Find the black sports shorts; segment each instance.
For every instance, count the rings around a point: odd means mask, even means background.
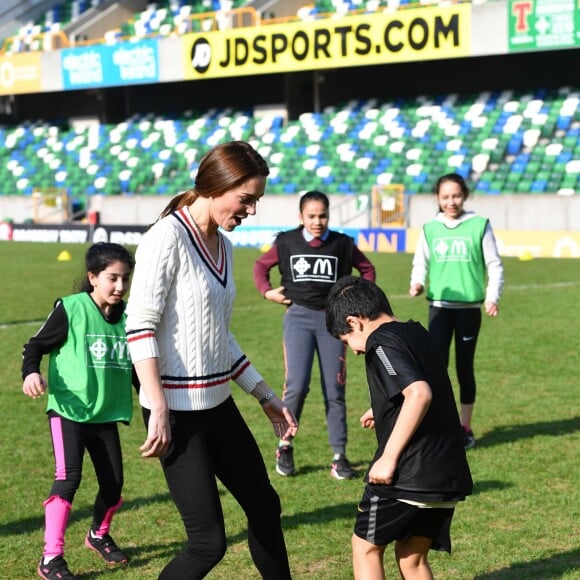
[[[359,505],[354,530],[354,534],[374,545],[383,546],[397,540],[405,541],[414,536],[426,537],[433,540],[432,549],[451,553],[450,527],[454,512],[454,508],[423,508],[412,505],[390,498],[382,498],[373,494],[366,488]]]

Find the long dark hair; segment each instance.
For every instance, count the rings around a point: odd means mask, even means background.
[[[266,162],[263,158],[249,143],[242,141],[231,141],[214,147],[201,159],[193,188],[175,196],[171,200],[161,213],[159,219],[183,207],[190,205],[199,197],[209,198],[218,197],[226,192],[239,186],[250,179],[257,176],[268,176],[270,171]]]
[[[132,272],[135,264],[132,254],[124,247],[118,244],[105,242],[101,242],[93,245],[88,249],[85,255],[85,273],[77,282],[75,286],[77,292],[86,292],[90,293],[94,290],[88,278],[88,272],[97,275],[113,263],[118,262],[126,264]]]
[[[446,182],[453,182],[460,186],[464,201],[469,197],[470,191],[468,187],[464,178],[460,174],[454,173],[450,173],[442,176],[436,182],[434,190],[434,194],[438,197],[439,192],[442,185]],[[440,207],[438,203],[438,210],[442,211]]]
[[[300,215],[302,215],[304,207],[308,202],[313,201],[318,201],[322,202],[325,208],[328,213],[330,203],[328,196],[324,193],[317,190],[310,190],[303,194],[300,199],[299,204],[299,209]],[[303,230],[305,225],[301,223],[298,227],[299,230]]]
[[[311,190],[313,191],[308,191],[301,196],[299,203],[299,210],[302,215],[304,206],[310,201],[318,201],[322,202],[327,211],[329,208],[329,199],[327,195],[322,192],[315,190]]]

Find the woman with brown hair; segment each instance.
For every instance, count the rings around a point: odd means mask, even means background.
[[[216,478],[231,492],[243,509],[248,519],[248,541],[253,560],[263,578],[280,580],[291,577],[280,517],[281,511],[279,497],[270,482],[264,462],[256,442],[235,404],[230,389],[231,380],[257,400],[273,426],[276,436],[293,436],[298,427],[293,414],[275,394],[247,358],[229,330],[235,295],[231,243],[219,230],[232,231],[256,211],[256,204],[263,195],[269,170],[261,156],[248,143],[235,141],[216,146],[202,158],[193,189],[175,197],[143,238],[136,252],[136,266],[127,309],[127,334],[131,356],[141,383],[140,400],[147,429],[147,437],[141,448],[144,457],[159,457],[173,499],[182,517],[188,538],[187,546],[162,571],[160,579],[202,579],[224,556],[226,549],[225,525]]]

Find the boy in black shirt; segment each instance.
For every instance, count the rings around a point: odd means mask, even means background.
[[[372,407],[361,416],[361,426],[376,429],[378,447],[365,478],[367,484],[359,507],[352,540],[354,578],[384,578],[383,558],[386,545],[394,541],[396,562],[403,578],[432,578],[427,556],[430,549],[451,551],[450,527],[455,505],[472,492],[472,481],[463,444],[463,435],[448,374],[428,331],[417,322],[401,322],[396,319],[386,296],[376,284],[354,276],[345,276],[334,285],[327,299],[326,316],[328,331],[348,345],[357,354],[364,354]]]

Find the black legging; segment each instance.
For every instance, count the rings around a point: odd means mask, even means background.
[[[476,393],[476,383],[474,371],[474,362],[476,346],[481,324],[482,317],[480,308],[462,308],[458,309],[429,306],[429,330],[440,348],[447,368],[449,360],[449,351],[452,338],[455,338],[456,371],[460,389],[460,402],[467,405],[475,403]]]
[[[93,463],[99,486],[93,510],[93,530],[98,530],[108,510],[120,501],[123,484],[123,470],[122,455],[117,422],[101,423],[82,423],[69,420],[60,416],[53,412],[49,412],[48,416],[56,465],[55,478],[48,497],[58,496],[72,504],[82,476],[84,450],[87,450]]]
[[[183,520],[189,543],[161,572],[159,579],[190,580],[203,578],[224,556],[226,549],[225,525],[216,478],[229,490],[245,512],[248,520],[248,542],[252,558],[263,579],[282,580],[291,578],[286,548],[281,527],[281,508],[279,498],[270,482],[262,456],[255,440],[231,397],[218,407],[204,411],[170,411],[172,442],[168,451],[161,460],[169,490]],[[150,414],[147,409],[142,409],[146,425]]]

